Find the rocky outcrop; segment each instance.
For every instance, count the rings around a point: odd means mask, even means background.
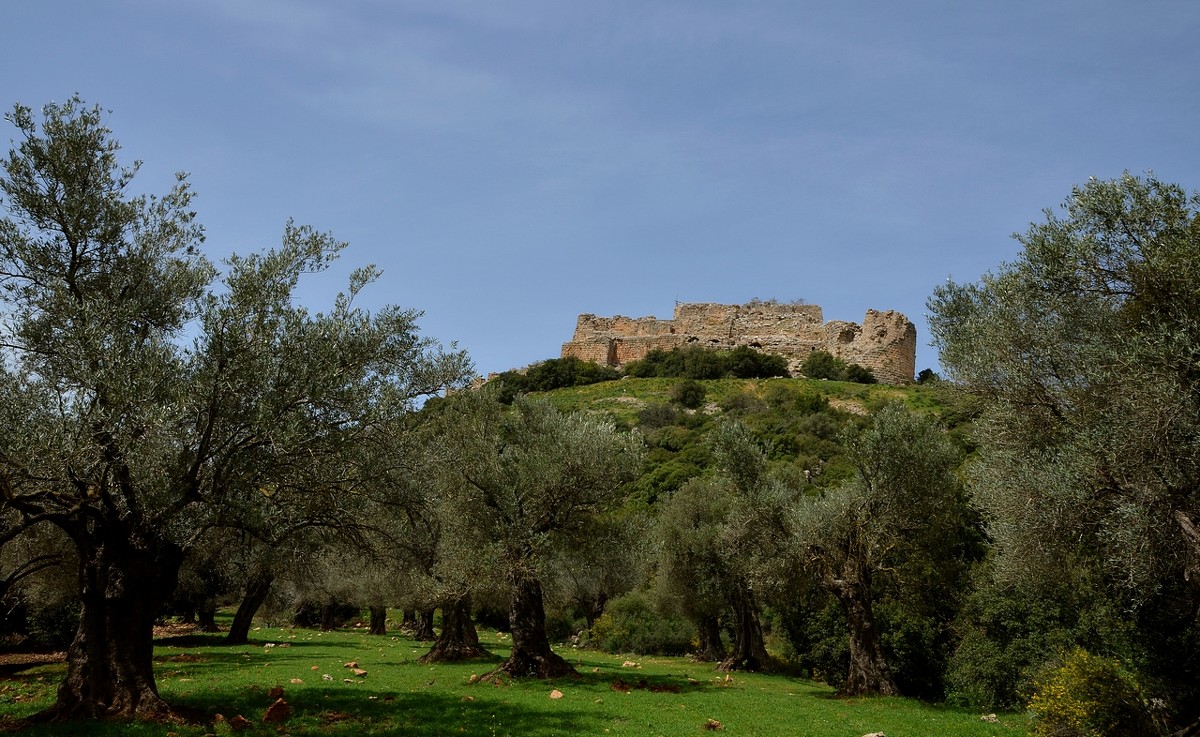
[[[668,350],[690,344],[727,350],[743,345],[786,358],[793,373],[810,353],[821,349],[843,360],[870,368],[880,382],[896,384],[912,382],[915,370],[916,332],[914,325],[900,312],[868,310],[862,325],[843,321],[824,322],[821,308],[815,305],[753,302],[745,305],[698,303],[677,303],[673,319],[608,317],[585,314],[579,316],[573,339],[563,345],[562,355],[616,367],[644,357],[653,349]]]

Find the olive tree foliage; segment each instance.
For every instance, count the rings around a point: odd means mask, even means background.
[[[1019,257],[972,284],[946,283],[928,301],[933,338],[949,376],[961,389],[985,399],[980,458],[972,470],[974,496],[989,515],[989,526],[1004,572],[1017,578],[1041,577],[1076,554],[1102,563],[1114,582],[1137,599],[1172,581],[1187,581],[1200,596],[1200,349],[1200,199],[1171,184],[1127,174],[1113,181],[1091,181],[1073,190],[1061,216],[1052,212],[1016,239],[1025,247]]]
[[[1024,247],[1018,257],[972,284],[946,283],[929,299],[930,327],[948,377],[963,390],[981,399],[986,414],[978,421],[979,459],[971,468],[971,491],[987,520],[999,581],[1035,590],[1070,577],[1072,567],[1096,570],[1107,595],[1127,607],[1136,621],[1156,620],[1148,644],[1173,642],[1180,631],[1196,632],[1200,587],[1200,198],[1176,185],[1128,174],[1109,181],[1090,181],[1074,189],[1060,212],[1046,210],[1045,219],[1015,237]],[[1197,679],[1177,646],[1148,659],[1157,676],[1175,684]]]
[[[487,571],[469,549],[463,548],[463,541],[445,532],[453,525],[448,522],[447,486],[441,482],[451,471],[443,466],[452,462],[439,433],[438,408],[446,403],[430,402],[420,416],[417,431],[403,438],[408,446],[390,454],[391,462],[381,467],[371,484],[381,525],[378,570],[393,579],[391,603],[419,613],[414,639],[434,640],[433,612],[442,609],[442,625],[431,650],[422,657],[421,662],[446,662],[486,656],[487,652],[480,644],[472,616],[473,597],[487,579]]]
[[[6,117],[19,135],[0,176],[0,413],[0,515],[5,532],[49,523],[70,537],[79,560],[80,621],[52,717],[162,717],[170,709],[157,694],[152,668],[152,625],[162,603],[172,593],[185,554],[214,528],[237,527],[272,540],[297,530],[333,525],[356,529],[357,490],[370,465],[370,436],[405,415],[414,398],[460,380],[468,368],[465,355],[441,351],[416,333],[416,312],[389,306],[370,313],[354,305],[355,295],[378,275],[373,269],[359,269],[327,312],[314,313],[295,303],[294,292],[302,275],[324,270],[345,246],[328,235],[289,223],[276,250],[230,258],[222,274],[199,252],[204,234],[190,207],[193,195],[183,174],[162,197],[128,194],[137,166],[123,168],[102,111],[76,98],[35,111],[18,104]]]
[[[551,650],[545,628],[544,581],[550,574],[555,552],[573,546],[592,529],[597,519],[610,514],[623,499],[624,487],[642,469],[643,445],[639,435],[619,432],[608,419],[582,414],[564,414],[546,402],[521,396],[507,409],[487,389],[453,396],[438,419],[446,431],[443,440],[450,455],[443,480],[446,503],[444,525],[461,550],[470,549],[476,561],[490,562],[495,575],[505,581],[510,596],[509,619],[513,645],[510,657],[498,669],[515,676],[555,677],[574,672],[572,667]]]
[[[794,560],[813,577],[814,582],[838,600],[846,619],[849,638],[849,670],[841,690],[852,695],[871,693],[893,695],[899,692],[883,646],[883,640],[874,610],[874,578],[897,563],[898,557],[920,542],[960,536],[964,499],[955,472],[960,455],[932,420],[913,413],[897,403],[882,408],[863,431],[845,436],[844,445],[857,473],[845,485],[805,499],[793,508],[790,523]]]
[[[716,466],[713,474],[690,480],[661,505],[659,529],[662,544],[659,563],[660,590],[696,624],[700,637],[701,657],[718,659],[720,670],[770,670],[774,664],[765,647],[761,617],[763,601],[777,579],[774,562],[786,539],[785,514],[795,494],[767,471],[766,453],[746,426],[733,420],[718,424],[709,439]],[[734,638],[730,652],[724,653],[718,622],[724,618]]]

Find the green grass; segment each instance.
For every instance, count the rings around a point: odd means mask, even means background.
[[[223,646],[219,635],[192,636],[182,645],[165,641],[155,650],[159,691],[170,702],[209,716],[209,723],[190,725],[126,724],[77,724],[38,726],[22,732],[29,735],[131,735],[191,737],[232,734],[228,726],[210,721],[213,714],[246,716],[254,725],[238,735],[347,735],[464,735],[550,737],[554,735],[706,735],[709,720],[720,721],[722,734],[748,736],[855,737],[880,730],[890,737],[917,736],[993,737],[1026,735],[1028,722],[1024,715],[1001,715],[998,723],[982,722],[979,714],[895,698],[840,699],[826,686],[782,675],[733,674],[728,682],[709,665],[668,657],[636,658],[639,667],[624,667],[627,658],[585,650],[560,650],[581,673],[578,679],[469,684],[470,676],[488,671],[507,653],[506,640],[493,632],[481,632],[484,643],[497,657],[465,664],[423,665],[416,662],[427,646],[398,636],[369,636],[364,629],[332,632],[263,628],[253,632],[250,646]],[[63,665],[38,666],[0,681],[0,715],[19,719],[51,704]],[[282,686],[295,713],[284,725],[262,724],[272,686]],[[354,660],[369,674],[356,679],[343,664]],[[626,691],[613,689],[618,679],[631,687]],[[563,698],[549,697],[556,688]]]

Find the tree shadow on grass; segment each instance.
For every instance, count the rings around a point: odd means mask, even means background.
[[[274,733],[279,726],[288,734],[329,737],[400,733],[413,736],[438,736],[452,734],[541,737],[600,732],[603,717],[556,701],[543,709],[533,709],[504,700],[476,698],[468,694],[371,692],[358,689],[311,689],[284,695],[294,712],[282,725],[267,725],[262,721],[271,700],[265,692],[243,689],[216,705],[210,699],[188,698],[175,700],[179,705],[189,710],[212,714],[221,713],[228,720],[239,714],[256,726],[241,734]]]

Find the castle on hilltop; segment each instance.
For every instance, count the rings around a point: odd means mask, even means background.
[[[800,365],[812,351],[826,351],[848,363],[857,363],[871,370],[880,383],[898,384],[912,382],[915,370],[916,330],[912,322],[899,312],[868,310],[862,325],[843,321],[824,322],[821,306],[756,301],[741,306],[706,303],[677,303],[673,319],[610,317],[600,317],[590,314],[580,314],[572,341],[563,344],[561,355],[615,367],[643,358],[653,349],[668,351],[688,344],[726,351],[743,345],[788,359],[791,373],[797,374]]]

